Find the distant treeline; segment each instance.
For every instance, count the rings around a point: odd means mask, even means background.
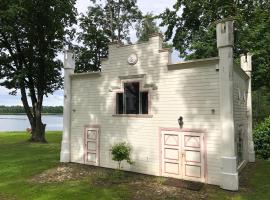
[[[0,105],[0,114],[24,114],[25,112],[23,107],[21,106],[6,106]],[[62,114],[63,112],[63,106],[43,106],[42,113],[47,114]]]

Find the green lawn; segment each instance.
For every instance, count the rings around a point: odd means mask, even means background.
[[[123,197],[128,197],[128,192],[126,187],[113,187],[105,188],[91,187],[88,180],[72,181],[63,183],[39,184],[30,183],[29,180],[33,175],[40,173],[45,170],[54,167],[58,165],[60,148],[61,134],[60,132],[51,132],[47,134],[48,144],[31,144],[27,142],[26,143],[27,137],[26,133],[0,133],[0,199],[37,200],[62,200],[99,199],[123,199]]]
[[[138,188],[131,187],[127,184],[112,184],[100,186],[100,185],[91,184],[90,178],[61,182],[63,183],[37,183],[29,180],[34,176],[39,174],[48,169],[53,168],[59,165],[59,156],[61,136],[61,132],[50,132],[47,134],[48,144],[33,144],[26,142],[28,135],[25,133],[20,133],[0,133],[0,199],[37,200],[78,200],[91,199],[95,200],[102,199],[136,199],[133,195],[137,192]],[[261,161],[246,169],[244,173],[247,179],[239,192],[228,192],[220,189],[214,186],[208,186],[204,187],[202,193],[206,193],[206,199],[214,199],[257,200],[266,200],[270,199],[270,161]],[[151,199],[160,199],[156,194],[152,194]],[[165,199],[177,199],[172,196]]]

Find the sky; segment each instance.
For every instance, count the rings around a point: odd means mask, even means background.
[[[137,0],[138,4],[140,10],[145,14],[149,12],[155,14],[159,14],[167,8],[172,8],[172,7],[176,1],[177,0]],[[0,86],[0,105],[5,105],[9,106],[14,105],[22,105],[20,98],[21,98],[19,94],[16,96],[9,95],[10,91],[5,88]],[[52,95],[50,95],[44,99],[44,106],[54,106],[63,105],[63,91],[59,90],[61,91],[57,91]],[[76,6],[78,11],[78,13],[85,13],[90,3],[90,0],[77,0]],[[136,41],[136,34],[134,30],[130,31],[132,42]],[[174,61],[177,57],[177,52],[174,52],[173,55]],[[165,30],[164,28],[160,29],[164,32]]]

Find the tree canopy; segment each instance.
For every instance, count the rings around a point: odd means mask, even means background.
[[[41,115],[44,95],[52,93],[62,87],[62,78],[61,74],[62,62],[56,58],[58,52],[62,51],[64,45],[72,35],[73,31],[69,28],[76,22],[76,17],[75,0],[58,1],[52,0],[12,0],[0,0],[0,78],[1,80],[0,85],[12,90],[12,94],[20,93],[22,102],[32,128],[32,141],[45,141],[45,129],[46,125],[42,123]]]
[[[139,22],[136,26],[136,31],[137,31],[136,35],[138,39],[138,42],[141,42],[148,41],[151,34],[160,32],[160,30],[155,21],[156,17],[151,13],[147,13]]]
[[[92,0],[93,5],[89,6],[86,15],[82,15],[79,19],[79,25],[82,31],[78,32],[78,42],[82,45],[78,45],[76,48],[77,55],[76,72],[96,71],[100,69],[101,63],[101,59],[108,56],[108,46],[109,42],[117,41],[119,43],[127,42],[130,43],[130,37],[129,32],[134,23],[141,19],[142,15],[138,8],[136,0],[120,0],[116,1],[110,0],[103,1],[99,0]]]
[[[137,0],[106,0],[104,10],[110,23],[111,37],[111,41],[117,40],[119,42],[123,42],[121,41],[126,40],[129,44],[130,42],[130,28],[132,27],[133,23],[135,23],[142,18],[142,14],[137,5]]]
[[[76,66],[76,72],[96,71],[100,70],[101,63],[101,59],[108,56],[108,45],[110,36],[110,32],[109,21],[101,5],[97,4],[96,5],[89,7],[87,13],[79,18],[79,25],[81,30],[78,34],[78,42],[82,44],[76,47],[76,55],[77,59]]]
[[[173,44],[176,49],[180,51],[181,58],[189,59],[193,59],[217,56],[215,25],[215,21],[230,17],[234,18],[236,30],[235,31],[235,45],[234,50],[236,57],[243,53],[251,52],[254,54],[253,59],[253,89],[257,89],[264,86],[270,88],[270,82],[268,81],[270,77],[270,21],[270,2],[263,0],[247,0],[243,1],[223,0],[199,0],[195,1],[191,0],[177,0],[172,10],[167,9],[160,16],[162,20],[161,26],[167,26],[167,30],[165,34],[167,40],[173,39]]]

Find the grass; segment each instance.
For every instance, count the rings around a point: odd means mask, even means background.
[[[107,200],[133,199],[134,194],[138,188],[135,189],[127,184],[119,184],[103,185],[103,186],[92,184],[88,177],[83,179],[66,181],[62,183],[39,183],[31,182],[30,179],[48,169],[53,168],[59,165],[59,157],[61,136],[61,132],[50,132],[47,134],[48,144],[34,144],[26,142],[28,137],[26,133],[18,132],[12,132],[8,133],[0,133],[0,200],[63,200],[74,200],[72,199],[81,200],[87,199],[90,200]],[[222,190],[214,186],[206,186],[203,190],[207,195],[207,199],[234,200],[266,200],[270,199],[270,161],[260,161],[250,166],[242,173],[245,178],[244,185],[241,187],[240,192],[230,192]],[[151,199],[158,199],[158,195],[153,193]],[[172,197],[166,199],[177,199]]]
[[[62,200],[74,199],[78,200],[83,199],[94,199],[98,200],[115,199],[115,200],[128,198],[128,190],[124,186],[118,187],[117,186],[106,188],[92,187],[87,180],[73,181],[69,181],[64,183],[38,184],[32,183],[28,180],[33,176],[42,172],[47,169],[52,168],[58,165],[60,148],[61,132],[51,132],[47,134],[48,144],[33,144],[26,142],[27,138],[26,133],[0,133],[0,199],[39,200]]]

